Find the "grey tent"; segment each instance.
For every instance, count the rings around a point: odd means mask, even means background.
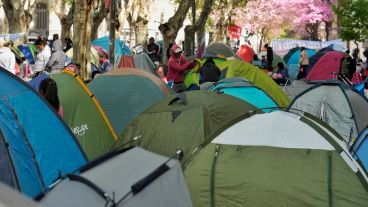
[[[348,145],[351,145],[353,140],[355,140],[360,132],[368,125],[368,103],[367,99],[359,94],[351,87],[340,81],[328,81],[314,86],[306,90],[297,96],[295,98],[290,105],[289,108],[295,109],[310,113],[326,122],[340,134]]]
[[[19,193],[0,183],[0,207],[35,207],[39,206],[34,202],[29,199],[28,199]]]
[[[220,42],[214,42],[210,44],[206,47],[205,54],[207,56],[212,55],[219,56],[217,55],[223,56],[226,58],[235,57],[235,52],[231,49],[232,48],[224,43]]]
[[[67,206],[90,207],[103,207],[107,206],[128,207],[154,206],[167,207],[188,207],[192,206],[191,199],[184,180],[180,164],[176,160],[150,152],[138,147],[134,147],[122,153],[119,152],[112,155],[108,155],[89,164],[80,169],[81,174],[77,175],[70,175],[56,186],[40,200],[42,204],[49,207],[63,207]]]
[[[154,64],[150,59],[148,55],[146,53],[142,53],[134,56],[135,65],[137,69],[140,69],[153,74],[154,75],[158,76],[158,75],[155,69],[156,69],[155,65]]]

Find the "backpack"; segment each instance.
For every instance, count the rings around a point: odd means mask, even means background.
[[[200,76],[200,80],[199,83],[201,84],[207,82],[216,82],[219,80],[221,73],[220,69],[218,68],[212,58],[208,58],[205,62],[199,69]]]

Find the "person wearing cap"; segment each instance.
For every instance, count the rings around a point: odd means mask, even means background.
[[[16,71],[15,70],[16,59],[14,53],[13,54],[10,48],[10,42],[3,40],[5,39],[0,39],[0,67],[1,67],[7,70],[13,74],[15,75]]]
[[[146,51],[150,58],[153,63],[161,61],[160,60],[159,53],[160,47],[159,45],[155,43],[155,41],[153,37],[152,37],[150,38],[149,39],[149,44],[147,46]]]
[[[168,81],[172,81],[174,82],[173,89],[178,93],[182,92],[186,90],[184,83],[184,80],[186,71],[191,69],[196,65],[196,61],[188,61],[182,54],[182,50],[178,45],[174,45],[171,50],[172,55],[171,56],[168,62],[168,73],[167,77]]]
[[[101,67],[100,65],[99,71],[100,73],[104,73],[112,70],[112,66],[110,62],[109,63],[108,54],[104,51],[99,51],[99,60]]]

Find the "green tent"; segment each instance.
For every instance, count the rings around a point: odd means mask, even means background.
[[[193,69],[188,72],[185,78],[184,83],[187,88],[188,88],[193,85],[199,85],[199,77],[200,79],[199,72],[199,68],[202,67],[205,62],[206,62],[207,58],[203,58],[200,60],[200,64],[197,64]],[[212,57],[215,64],[218,65],[227,60],[224,58],[216,57]]]
[[[136,116],[148,108],[153,104],[169,95],[170,91],[162,80],[148,72],[133,68],[119,68],[98,76],[88,84],[88,86],[100,103],[112,125],[116,133],[120,136],[123,131]]]
[[[58,86],[58,92],[60,100],[64,113],[64,120],[69,126],[75,135],[86,154],[89,159],[90,160],[100,156],[110,151],[116,143],[118,139],[113,130],[111,125],[96,99],[80,78],[80,77],[70,71],[66,70],[62,73],[52,75],[52,77],[56,82]]]
[[[285,65],[286,68],[287,66],[287,65],[282,57],[274,53],[273,52],[273,57],[272,68],[273,66],[274,70],[277,70],[277,65],[280,61],[281,62]],[[260,59],[263,57],[261,56],[266,56],[267,58],[267,51],[260,51],[262,52],[258,53],[258,58]]]
[[[341,206],[347,207],[354,206],[368,206],[368,188],[367,177],[361,167],[355,161],[337,133],[326,124],[308,114],[301,115],[283,111],[276,111],[271,113],[255,114],[235,124],[224,131],[209,144],[199,151],[186,168],[185,175],[194,206],[230,206],[234,207],[255,206]]]
[[[119,145],[131,146],[126,143],[137,144],[142,147],[153,152],[168,156],[172,156],[178,148],[184,151],[182,163],[184,167],[186,162],[190,160],[192,153],[202,144],[204,145],[209,142],[229,126],[236,122],[246,114],[250,110],[255,110],[255,107],[242,100],[229,95],[216,93],[211,91],[201,91],[197,90],[170,96],[158,102],[139,115],[129,126],[124,132],[122,141]]]
[[[280,107],[285,107],[289,105],[289,100],[282,90],[270,77],[257,67],[243,61],[235,60],[229,60],[219,64],[218,66],[222,72],[222,78],[228,78],[241,77],[246,79],[256,86],[260,88],[273,98]]]

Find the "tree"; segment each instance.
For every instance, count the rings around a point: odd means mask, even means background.
[[[92,40],[97,38],[98,30],[98,29],[100,25],[107,15],[108,11],[106,8],[106,0],[101,0],[97,3],[99,3],[99,7],[98,10],[94,10],[92,13],[92,27],[91,38]]]
[[[98,2],[93,0],[75,0],[74,22],[73,31],[74,35],[73,40],[74,44],[73,45],[73,62],[81,64],[81,76],[83,80],[89,80],[90,78],[91,65],[90,62],[91,33],[92,21],[92,10],[98,6]]]
[[[204,0],[204,2],[202,10],[200,15],[196,22],[192,25],[190,25],[186,26],[184,30],[185,34],[185,44],[184,49],[185,49],[184,53],[187,55],[193,55],[192,52],[193,42],[195,38],[195,33],[205,26],[206,23],[212,8],[212,6],[214,2],[214,0]]]
[[[6,16],[9,24],[9,33],[23,33],[27,34],[29,27],[30,24],[32,20],[31,10],[36,6],[37,0],[2,0],[5,13]]]
[[[139,43],[143,43],[146,41],[148,34],[148,29],[147,27],[149,19],[148,15],[149,13],[148,9],[149,9],[151,2],[151,0],[138,0],[140,1],[132,0],[124,0],[126,17],[128,23],[130,27],[130,46],[134,46]]]
[[[368,0],[340,0],[338,6],[335,6],[334,9],[338,17],[340,30],[340,34],[341,38],[347,41],[363,41],[368,38],[368,22],[366,19],[366,8],[368,8]]]
[[[62,0],[56,0],[55,2],[55,6],[54,10],[60,21],[61,25],[61,39],[64,43],[65,38],[71,38],[71,33],[70,35],[71,27],[73,24],[74,16],[75,4],[74,0],[68,0],[70,1]]]
[[[167,62],[166,50],[167,50],[169,43],[175,43],[175,40],[177,36],[178,32],[183,25],[183,23],[191,6],[191,1],[187,0],[181,0],[177,10],[173,16],[166,22],[160,25],[159,29],[163,37],[163,63],[166,64]]]

